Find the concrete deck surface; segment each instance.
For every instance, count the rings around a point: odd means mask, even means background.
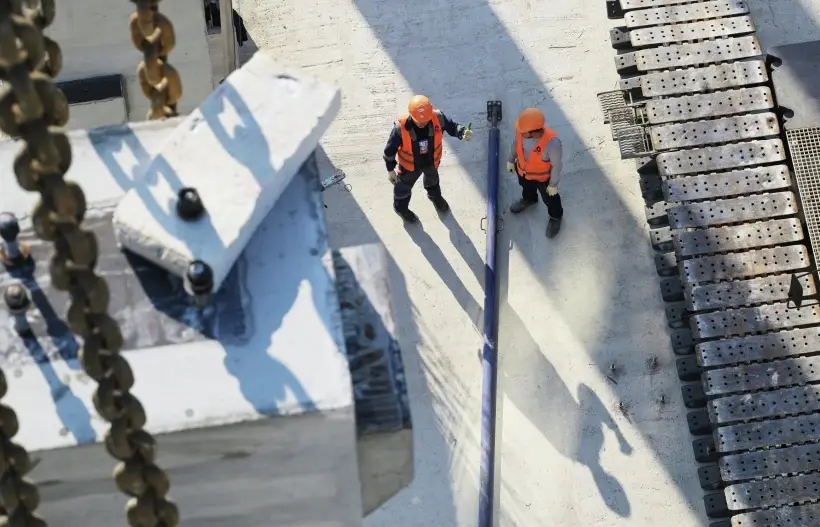
[[[539,106],[564,142],[566,176],[561,188],[567,215],[558,239],[545,239],[546,212],[543,205],[517,218],[507,213],[499,247],[503,281],[500,329],[499,524],[506,527],[656,525],[698,526],[707,524],[670,345],[633,162],[620,160],[598,109],[595,94],[615,87],[616,77],[604,3],[599,0],[539,3],[523,0],[434,0],[412,4],[367,0],[235,0],[258,48],[278,50],[282,62],[299,66],[343,88],[343,110],[323,142],[325,167],[345,170],[353,193],[335,187],[324,193],[332,245],[344,246],[381,240],[388,248],[409,294],[398,305],[413,405],[417,468],[415,483],[365,521],[371,527],[476,526],[479,428],[481,318],[484,236],[478,225],[485,212],[487,137],[484,103],[492,98],[503,100],[502,148],[506,150],[516,113],[526,106]],[[380,155],[391,124],[413,93],[425,93],[449,116],[465,124],[472,121],[475,138],[468,144],[447,139],[441,173],[443,189],[453,211],[440,220],[418,185],[411,207],[421,216],[422,224],[405,228],[391,210],[391,190]],[[817,25],[820,0],[753,0],[753,17],[765,46],[820,38]],[[502,207],[518,197],[518,185],[509,174],[503,173]]]

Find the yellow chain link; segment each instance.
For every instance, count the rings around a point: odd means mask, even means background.
[[[21,188],[40,193],[40,198],[31,216],[35,232],[42,240],[53,242],[54,254],[50,266],[52,284],[56,289],[69,292],[71,301],[67,316],[68,325],[83,341],[80,358],[84,371],[98,383],[93,399],[96,410],[111,426],[103,441],[110,455],[119,461],[113,473],[118,488],[131,498],[126,508],[127,521],[133,527],[175,527],[179,525],[179,513],[175,504],[166,498],[170,485],[167,475],[155,464],[155,440],[144,428],[146,416],[140,401],[130,393],[134,380],[130,364],[120,355],[123,339],[118,324],[108,313],[109,292],[106,281],[93,271],[99,255],[95,233],[80,227],[86,211],[85,195],[78,184],[63,179],[71,163],[71,147],[67,136],[58,130],[68,122],[68,106],[65,97],[51,80],[61,70],[62,58],[59,46],[43,34],[43,29],[52,23],[55,13],[54,0],[21,0],[0,0],[0,78],[6,83],[0,94],[0,130],[12,137],[22,139],[24,145],[14,162],[14,171]],[[0,521],[11,527],[44,527],[47,523],[34,513],[40,501],[36,486],[23,476],[31,470],[31,462],[26,449],[10,441],[19,427],[13,409],[0,404],[0,493],[7,516]],[[173,30],[162,38],[166,20],[156,13],[156,1],[140,1],[137,17],[141,28],[151,29],[145,64],[139,72],[153,90],[143,89],[152,99],[152,115],[173,115],[180,91],[177,73],[163,62],[173,43]],[[0,369],[0,399],[6,394],[6,380]],[[157,63],[164,77],[156,82],[156,68]]]
[[[168,62],[168,56],[175,46],[174,26],[169,19],[158,11],[159,0],[130,0],[137,5],[137,12],[132,15],[130,21],[131,39],[136,48],[143,53],[143,60],[138,64],[137,73],[142,91],[152,104],[147,119],[158,119],[178,115],[176,106],[182,94],[182,86],[179,74]]]

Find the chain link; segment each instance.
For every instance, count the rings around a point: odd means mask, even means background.
[[[42,240],[53,242],[54,252],[50,265],[52,285],[59,290],[68,291],[71,300],[67,315],[68,325],[83,341],[80,359],[85,372],[98,383],[93,399],[96,410],[111,426],[103,441],[110,455],[119,461],[114,471],[116,486],[131,498],[126,507],[127,521],[133,527],[175,527],[179,525],[179,513],[175,504],[166,498],[170,485],[167,475],[154,463],[156,446],[153,437],[145,430],[146,416],[140,401],[129,392],[135,382],[129,363],[120,355],[123,339],[118,324],[108,313],[109,293],[106,281],[93,271],[99,255],[95,233],[80,227],[86,211],[85,196],[78,184],[63,179],[71,163],[71,147],[67,136],[58,129],[68,122],[68,104],[63,94],[51,81],[60,72],[62,57],[59,46],[43,34],[43,29],[52,23],[55,12],[54,0],[0,0],[0,78],[5,83],[0,95],[0,130],[13,137],[22,139],[24,146],[14,161],[14,171],[21,188],[41,194],[32,214],[33,229]],[[11,408],[0,404],[0,497],[7,514],[4,524],[13,527],[45,527],[46,522],[34,514],[39,502],[37,487],[23,476],[31,470],[30,457],[23,447],[10,441],[18,429],[17,417]],[[154,112],[159,101],[173,113],[176,102],[172,81],[159,88],[151,103]],[[0,370],[0,399],[5,395],[7,388],[5,377]],[[157,7],[155,2],[138,2],[140,6]],[[153,50],[160,39],[153,38]]]
[[[182,94],[182,87],[180,75],[168,62],[168,56],[175,46],[175,36],[174,27],[169,19],[158,11],[160,0],[131,0],[137,6],[137,11],[131,15],[130,26],[131,40],[137,49],[143,53],[143,58],[138,65],[137,74],[142,91],[152,104],[148,114],[148,119],[158,119],[177,116],[177,104]]]

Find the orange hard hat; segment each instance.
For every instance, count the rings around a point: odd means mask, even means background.
[[[542,112],[536,108],[527,108],[520,113],[518,118],[515,123],[515,127],[518,132],[523,134],[529,132],[542,129],[545,127],[545,118]]]
[[[408,109],[409,113],[414,122],[420,125],[425,125],[432,119],[433,107],[432,103],[426,96],[420,95],[415,95],[409,100]]]

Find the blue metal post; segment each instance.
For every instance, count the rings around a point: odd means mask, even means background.
[[[497,390],[497,310],[496,287],[496,262],[497,206],[499,182],[499,149],[500,131],[497,124],[501,119],[501,101],[487,101],[487,117],[490,122],[488,152],[487,221],[487,228],[485,269],[484,338],[482,358],[483,379],[482,394],[481,439],[481,460],[479,490],[479,527],[492,527],[494,515],[496,406]]]

